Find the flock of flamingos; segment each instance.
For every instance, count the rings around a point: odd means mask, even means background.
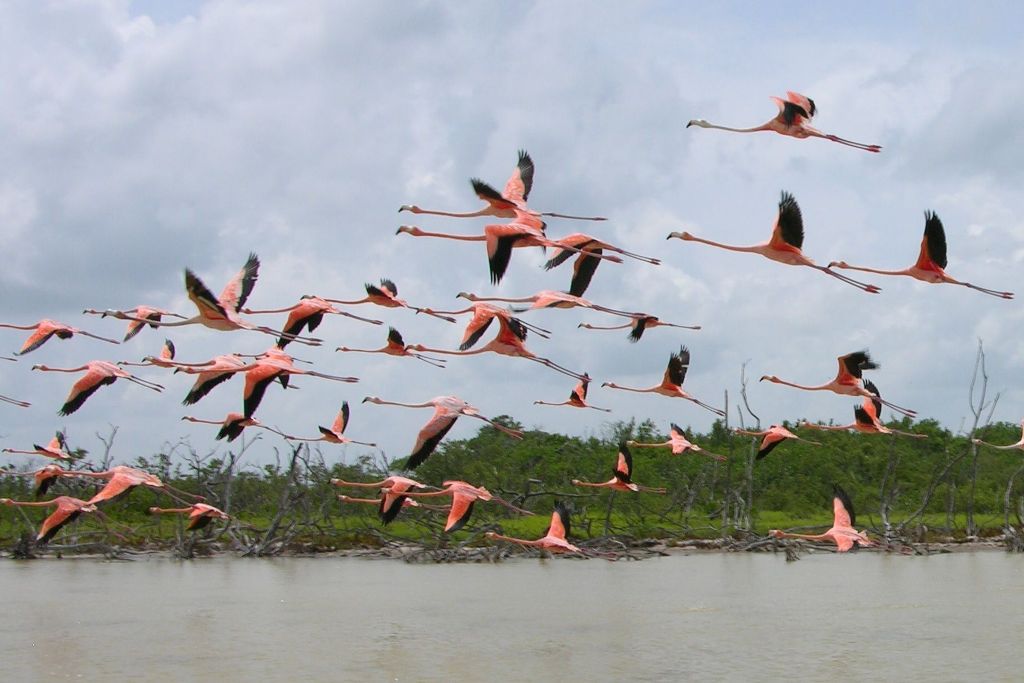
[[[605,219],[537,211],[526,206],[535,171],[528,153],[520,152],[517,166],[501,192],[479,179],[471,179],[475,194],[486,203],[479,211],[461,213],[427,210],[414,205],[403,205],[398,211],[452,217],[498,217],[509,222],[487,225],[476,235],[437,233],[403,224],[396,234],[485,243],[492,283],[501,282],[516,248],[545,247],[553,250],[545,268],[553,269],[572,259],[572,273],[567,291],[542,291],[524,298],[483,297],[462,292],[469,305],[453,312],[414,306],[399,298],[396,283],[386,279],[365,286],[367,296],[353,301],[304,296],[291,307],[257,310],[245,307],[257,279],[260,262],[254,253],[217,297],[191,270],[185,269],[185,290],[199,312],[190,318],[155,307],[139,306],[130,310],[84,310],[89,314],[129,321],[125,342],[145,329],[199,324],[218,331],[252,330],[278,338],[262,355],[227,354],[192,363],[176,360],[174,344],[167,339],[160,356],[148,356],[140,363],[93,360],[77,367],[57,368],[37,363],[32,370],[80,374],[57,413],[63,416],[74,414],[99,389],[121,378],[157,392],[164,387],[126,371],[129,366],[155,367],[196,376],[183,404],[191,406],[236,374],[244,375],[242,409],[216,421],[188,416],[181,419],[218,425],[217,439],[235,440],[248,426],[268,429],[290,440],[375,445],[346,437],[350,406],[345,401],[331,426],[320,426],[318,436],[294,436],[260,423],[254,416],[268,388],[276,382],[286,388],[293,374],[343,382],[356,382],[357,378],[331,375],[303,367],[284,350],[291,343],[319,346],[323,340],[311,336],[326,315],[341,315],[379,326],[382,322],[339,308],[367,304],[390,308],[402,307],[454,323],[457,316],[470,316],[457,351],[405,343],[399,331],[390,327],[384,347],[373,349],[336,348],[344,353],[379,353],[408,357],[443,368],[449,356],[495,353],[538,363],[577,381],[566,401],[534,403],[608,411],[586,402],[590,377],[534,354],[526,346],[527,333],[546,338],[549,332],[518,317],[534,309],[583,307],[621,318],[621,323],[602,326],[580,323],[582,329],[627,330],[630,341],[638,342],[647,330],[659,327],[700,328],[662,321],[656,315],[607,308],[582,298],[602,261],[623,262],[624,257],[658,265],[658,259],[637,254],[580,232],[558,239],[547,236],[545,216],[598,222]],[[811,268],[867,293],[879,293],[878,286],[854,279],[839,271],[908,276],[925,282],[958,285],[995,297],[1012,300],[1013,294],[958,280],[947,274],[946,240],[942,223],[935,213],[926,211],[923,240],[915,263],[902,271],[853,266],[841,260],[820,266],[801,252],[804,230],[800,208],[792,194],[782,192],[770,240],[750,246],[726,245],[684,232],[673,232],[667,237],[734,251],[758,254],[779,263]],[[55,462],[32,472],[1,471],[6,475],[34,477],[37,499],[62,477],[84,477],[105,482],[89,501],[67,496],[35,501],[0,500],[3,505],[57,508],[43,522],[35,541],[46,544],[68,522],[142,485],[165,493],[184,507],[149,509],[154,513],[188,514],[190,531],[229,516],[196,496],[171,487],[149,472],[121,465],[102,472],[65,469]],[[452,479],[435,488],[396,473],[378,482],[331,481],[337,486],[378,489],[379,498],[338,497],[344,501],[376,504],[383,524],[393,521],[404,506],[447,510],[446,534],[465,526],[477,501],[493,501],[522,512],[480,486]],[[855,430],[869,434],[900,434],[921,439],[925,436],[888,429],[878,418],[883,405],[911,418],[916,412],[885,400],[862,372],[878,367],[866,351],[854,351],[838,358],[838,372],[831,381],[809,387],[766,374],[761,380],[810,391],[826,391],[862,398],[852,423],[840,426],[800,424],[811,429]],[[416,436],[404,468],[410,472],[427,459],[461,415],[478,419],[516,439],[522,435],[480,414],[478,409],[456,396],[441,396],[422,403],[402,403],[369,396],[362,402],[411,408],[433,408],[433,415]],[[797,138],[816,137],[876,154],[882,149],[817,131],[809,124],[817,109],[811,99],[790,91],[785,99],[775,97],[779,114],[763,125],[750,128],[731,128],[693,119],[687,125],[743,133],[769,131]],[[689,441],[683,429],[674,424],[665,443],[621,442],[610,480],[599,482],[572,481],[573,485],[631,492],[665,493],[634,481],[631,448],[669,447],[674,455],[693,452],[724,460]],[[856,531],[854,510],[847,493],[834,484],[834,526],[818,536],[770,531],[771,536],[833,542],[840,552],[874,544],[863,531]],[[682,389],[691,357],[686,346],[671,354],[659,383],[641,389],[605,381],[602,387],[685,399],[721,417],[723,412]],[[548,530],[539,540],[520,539],[489,533],[489,538],[560,552],[589,554],[568,540],[570,524],[568,508],[556,501]],[[120,342],[48,319],[30,325],[4,324],[0,327],[32,331],[15,356],[33,352],[53,337],[66,340],[77,334],[112,343]],[[778,424],[761,432],[735,431],[762,438],[757,456],[759,460],[787,439],[806,440]],[[48,445],[4,452],[34,454],[64,463],[73,461],[60,431]],[[254,323],[242,315],[288,314],[279,330]],[[451,504],[440,508],[420,500],[450,496]],[[477,344],[496,321],[496,335],[485,344]],[[0,401],[22,408],[30,404],[2,395]],[[1024,434],[1019,443],[995,447],[1024,449]]]

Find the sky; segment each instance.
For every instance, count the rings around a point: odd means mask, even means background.
[[[249,306],[283,308],[304,294],[359,299],[365,283],[389,277],[409,303],[441,309],[462,308],[457,292],[514,297],[568,287],[570,265],[545,272],[540,250],[517,250],[501,285],[490,285],[483,244],[394,235],[402,223],[440,232],[475,234],[498,219],[455,219],[396,212],[403,203],[461,212],[479,208],[470,177],[502,188],[523,148],[536,162],[531,208],[608,217],[607,222],[548,221],[549,237],[581,231],[663,263],[602,263],[585,298],[604,306],[650,313],[672,322],[702,325],[701,331],[652,329],[634,346],[623,333],[578,330],[577,323],[612,324],[617,319],[580,309],[526,312],[524,319],[552,331],[550,340],[530,336],[528,349],[593,378],[589,400],[613,413],[533,406],[532,401],[564,401],[575,381],[527,360],[487,355],[451,359],[443,371],[410,359],[336,353],[335,346],[379,348],[391,324],[411,343],[455,349],[467,317],[455,325],[399,309],[353,306],[349,311],[386,321],[379,327],[331,315],[316,332],[321,348],[288,347],[322,372],[360,377],[357,385],[297,377],[298,391],[270,390],[255,416],[292,434],[314,436],[346,399],[353,409],[348,435],[381,448],[324,446],[327,461],[405,457],[430,411],[362,404],[365,395],[412,403],[457,394],[488,416],[508,415],[526,426],[582,436],[606,435],[611,421],[650,418],[666,432],[670,421],[707,431],[715,416],[686,401],[600,388],[605,381],[646,388],[659,382],[670,353],[685,344],[693,355],[684,388],[704,402],[729,406],[733,426],[744,366],[749,404],[765,426],[784,420],[852,421],[855,399],[756,382],[764,373],[811,385],[834,378],[837,356],[866,347],[882,367],[869,374],[885,398],[958,431],[970,415],[968,390],[979,340],[984,342],[995,420],[1018,421],[1024,413],[1024,313],[1020,298],[1007,302],[959,287],[862,274],[883,291],[871,296],[814,271],[665,237],[682,229],[713,240],[746,246],[768,239],[782,190],[794,194],[804,214],[804,253],[822,265],[836,260],[883,269],[902,269],[916,260],[927,210],[936,211],[945,225],[952,277],[1024,296],[1024,196],[1021,192],[1024,83],[1006,77],[1022,62],[1024,10],[1016,3],[871,3],[801,7],[799,18],[751,3],[439,2],[3,2],[0,12],[0,322],[26,325],[47,317],[120,339],[125,322],[82,315],[82,310],[153,305],[192,316],[181,275],[187,266],[217,293],[254,251],[263,262]],[[54,341],[0,369],[0,394],[32,402],[27,410],[0,403],[0,445],[24,449],[65,428],[70,446],[102,451],[99,436],[119,428],[111,456],[125,463],[169,449],[224,453],[214,427],[181,422],[184,414],[216,420],[241,407],[241,377],[219,387],[194,407],[179,404],[192,380],[152,367],[137,374],[167,387],[160,394],[123,381],[101,389],[70,417],[57,416],[75,375],[31,371],[35,363],[67,368],[94,359],[138,361],[172,338],[181,361],[200,361],[225,352],[259,353],[273,342],[267,335],[189,327],[145,331],[120,347],[84,337]],[[685,128],[692,117],[743,128],[764,123],[777,113],[771,99],[790,89],[815,99],[818,129],[884,147],[877,155],[823,141]],[[245,456],[253,463],[270,462],[285,448],[282,439],[265,432]],[[11,355],[29,333],[0,327],[0,354]],[[481,423],[463,418],[448,438],[470,437]],[[274,328],[284,314],[253,319]]]

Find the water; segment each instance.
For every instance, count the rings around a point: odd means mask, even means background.
[[[861,552],[843,556],[820,552],[788,564],[781,554],[693,554],[631,562],[517,559],[498,564],[409,565],[399,561],[346,558],[240,559],[227,557],[187,562],[165,559],[119,562],[74,559],[0,563],[0,658],[0,680],[61,680],[97,677],[159,681],[213,680],[510,681],[540,680],[695,681],[744,680],[1020,680],[1024,654],[1024,556],[987,552],[910,557]]]

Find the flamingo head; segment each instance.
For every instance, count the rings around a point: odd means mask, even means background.
[[[696,126],[704,128],[710,127],[709,122],[703,119],[693,119],[688,122],[686,127],[688,128],[692,126]]]
[[[848,264],[844,261],[833,261],[829,263],[828,268],[849,268]]]
[[[780,530],[776,529],[771,529],[773,530],[769,530],[768,535],[774,538],[782,538],[784,533]]]
[[[417,205],[401,205],[398,211],[400,212],[407,211],[416,214],[423,212]]]
[[[666,239],[677,238],[685,241],[692,239],[692,235],[685,231],[681,232],[673,232],[668,235]]]
[[[371,402],[369,403],[381,404],[381,399],[377,397],[373,396],[366,396],[362,401],[362,403]]]
[[[470,301],[477,301],[478,299],[477,295],[467,292],[461,292],[457,294],[456,298],[462,298],[466,299]]]
[[[396,231],[396,235],[403,233],[407,233],[413,236],[423,236],[423,232],[420,228],[416,226],[406,225],[401,225]]]
[[[766,380],[771,382],[776,383],[780,380],[775,376],[769,375],[764,375],[758,380],[761,381],[766,381]]]

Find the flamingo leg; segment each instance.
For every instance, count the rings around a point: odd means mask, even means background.
[[[878,145],[861,143],[842,138],[831,134],[824,134],[821,136],[828,140],[863,150],[877,153],[881,151],[881,147]]]
[[[536,362],[543,364],[552,369],[581,381],[585,379],[583,375],[572,371],[551,361],[551,360],[534,356],[522,356]]]
[[[820,271],[850,285],[869,293],[877,293],[882,290],[878,287],[871,284],[863,283],[836,272],[828,267],[815,264],[806,264],[811,267]]]
[[[435,367],[444,369],[446,366],[446,359],[434,358],[420,354],[409,353],[408,356],[415,358]]]

